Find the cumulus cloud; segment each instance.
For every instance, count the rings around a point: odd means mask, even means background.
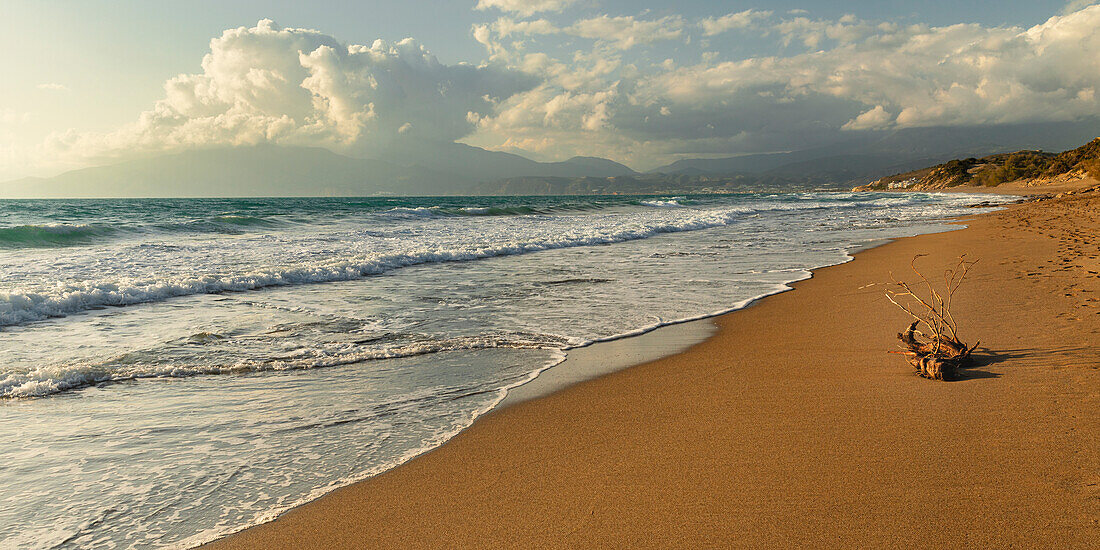
[[[800,42],[808,48],[818,48],[824,45],[828,41],[839,44],[848,44],[862,40],[870,36],[896,32],[898,27],[891,23],[875,23],[861,20],[853,15],[846,15],[836,20],[814,20],[804,17],[798,17],[783,21],[775,25],[775,29],[783,38],[784,45],[788,45],[794,41]]]
[[[901,25],[846,16],[830,20],[749,10],[708,18],[599,15],[572,21],[530,17],[548,3],[499,1],[485,7],[529,6],[472,28],[473,38],[485,46],[489,58],[481,65],[443,65],[414,39],[348,46],[319,31],[280,27],[266,20],[251,28],[230,29],[212,41],[199,73],[176,76],[165,84],[165,97],[131,124],[107,134],[69,132],[52,136],[49,150],[88,155],[124,151],[159,151],[201,146],[268,143],[323,146],[365,157],[388,140],[461,141],[490,148],[532,152],[559,158],[577,154],[605,156],[631,164],[651,165],[677,155],[703,155],[799,148],[833,139],[842,133],[933,126],[968,126],[1076,120],[1100,114],[1100,6],[1088,6],[1027,28],[1014,27]],[[685,55],[661,41],[678,41],[677,48],[692,37],[716,36],[733,28],[775,42],[774,55],[732,60],[707,51]]]
[[[560,61],[544,58],[546,80],[542,85],[500,103],[497,115],[482,117],[472,141],[489,147],[538,143],[541,151],[563,154],[605,154],[626,162],[673,154],[695,154],[792,148],[842,132],[937,126],[971,126],[1076,120],[1100,114],[1100,6],[1090,6],[1028,28],[964,24],[938,27],[875,22],[847,16],[832,21],[795,17],[777,22],[767,31],[792,45],[808,48],[804,53],[724,61],[707,55],[698,64],[656,63],[643,71],[621,59],[607,72],[592,71],[592,59]],[[529,52],[499,60],[519,64],[532,58]]]
[[[774,13],[771,11],[765,11],[749,9],[739,12],[731,13],[720,17],[712,18],[704,18],[700,20],[699,24],[703,31],[703,36],[714,36],[730,30],[747,28],[753,25],[758,20],[769,17]]]
[[[633,16],[601,16],[578,20],[569,26],[560,27],[545,19],[525,20],[515,20],[507,17],[499,18],[493,23],[473,26],[473,34],[476,40],[486,46],[492,54],[500,53],[503,47],[501,40],[514,36],[533,35],[563,35],[574,36],[593,40],[602,45],[606,45],[621,50],[629,50],[635,46],[679,38],[684,34],[685,22],[681,16],[668,16],[651,20],[640,19]]]
[[[17,110],[5,107],[0,107],[0,123],[8,125],[27,122],[31,117],[30,113],[17,111]]]
[[[658,41],[676,39],[683,33],[684,21],[680,16],[668,16],[653,20],[641,20],[631,16],[612,17],[604,15],[578,21],[566,29],[566,33],[581,37],[609,42],[615,47],[622,50],[629,49],[639,44],[646,44]]]
[[[846,130],[869,130],[880,129],[888,127],[893,120],[893,116],[880,105],[876,105],[875,107],[864,112],[855,118],[844,124],[842,128]]]
[[[484,10],[495,9],[506,12],[516,13],[525,17],[542,12],[559,12],[577,1],[575,0],[479,0],[476,6],[476,10]]]
[[[449,142],[468,134],[474,127],[467,119],[468,112],[491,112],[495,103],[537,84],[531,76],[505,68],[442,64],[413,38],[391,43],[379,40],[370,45],[344,45],[332,37],[315,30],[280,27],[270,20],[261,20],[255,27],[231,29],[211,41],[209,53],[202,60],[202,73],[178,75],[165,83],[165,96],[134,123],[108,134],[63,133],[50,138],[52,149],[92,157],[123,151],[158,151],[203,146],[272,143],[325,146],[354,153],[369,154],[371,147],[402,136]]]
[[[1063,15],[1075,12],[1092,5],[1097,4],[1096,0],[1069,0],[1063,8],[1061,12]]]
[[[776,101],[798,102],[815,95],[841,99],[860,109],[858,116],[851,119],[848,128],[895,126],[972,125],[1054,120],[1068,120],[1100,112],[1093,90],[1100,86],[1100,34],[1095,31],[1100,22],[1100,7],[1092,7],[1067,16],[1058,16],[1029,29],[994,28],[966,25],[933,28],[917,25],[897,30],[852,19],[817,25],[813,29],[840,44],[831,49],[783,58],[763,58],[706,66],[700,65],[661,75],[649,82],[648,94],[676,98],[681,101],[716,102],[761,86],[782,87]]]

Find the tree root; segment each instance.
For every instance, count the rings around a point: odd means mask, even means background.
[[[897,335],[906,350],[891,352],[906,355],[910,363],[921,377],[937,380],[952,380],[957,378],[960,369],[970,366],[972,362],[971,354],[978,345],[968,346],[959,339],[957,324],[951,312],[952,299],[971,267],[977,262],[968,260],[962,255],[955,267],[944,272],[944,289],[939,291],[916,267],[915,261],[923,255],[917,255],[909,265],[923,284],[924,291],[920,292],[908,283],[894,281],[895,290],[886,290],[886,298],[909,315],[914,320],[905,331]],[[917,330],[919,325],[924,325],[927,334]]]
[[[898,334],[898,338],[906,347],[908,351],[898,352],[907,356],[909,362],[916,370],[920,376],[935,380],[954,380],[958,378],[959,370],[968,367],[972,364],[972,352],[979,344],[969,347],[965,344],[949,337],[939,336],[933,336],[930,340],[922,341],[918,339],[916,329],[919,321],[913,323],[903,332]]]

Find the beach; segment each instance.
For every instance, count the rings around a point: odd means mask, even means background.
[[[1005,5],[805,2],[783,8],[764,2],[588,3],[571,0],[479,0],[475,2],[120,2],[108,9],[94,3],[7,0],[3,8],[8,69],[0,115],[0,550],[134,549],[831,548],[1100,549],[1100,77],[1100,0]]]
[[[264,524],[207,545],[213,548],[506,547],[1088,547],[1100,539],[1100,299],[1100,261],[1095,236],[1100,230],[1100,196],[1094,192],[1026,203],[961,221],[967,229],[902,239],[859,253],[851,263],[821,269],[789,291],[715,319],[717,334],[679,354],[622,370],[489,413],[444,445],[374,478],[340,489]],[[979,261],[954,299],[963,340],[980,343],[977,365],[953,383],[919,379],[901,356],[889,354],[908,318],[883,297],[890,278],[913,281],[908,265],[917,254],[926,273],[938,273],[964,254]]]
[[[443,444],[487,414],[623,368],[671,356],[705,340],[717,329],[711,320],[811,277],[812,269],[849,262],[854,252],[895,238],[950,230],[945,220],[977,214],[1016,198],[967,194],[815,193],[649,196],[303,198],[4,202],[0,211],[13,227],[0,232],[0,396],[0,437],[17,443],[0,451],[0,462],[21,473],[0,510],[0,539],[13,547],[118,545],[189,548],[267,521],[343,486],[375,476]]]

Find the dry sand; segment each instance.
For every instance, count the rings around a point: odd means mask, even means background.
[[[969,230],[904,239],[861,253],[850,263],[820,270],[793,290],[717,319],[718,334],[680,354],[606,375],[490,414],[445,445],[387,473],[337,491],[268,523],[212,544],[210,548],[636,547],[955,547],[1098,548],[1100,534],[1100,191],[1020,206],[968,220]],[[901,356],[887,354],[907,319],[883,298],[884,280],[908,277],[908,263],[918,253],[930,254],[920,264],[935,272],[964,252],[981,260],[955,300],[964,341],[981,340],[980,365],[956,383],[918,379]]]

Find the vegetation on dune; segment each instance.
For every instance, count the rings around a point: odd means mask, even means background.
[[[909,182],[905,187],[917,189],[937,189],[967,185],[986,186],[990,187],[1013,181],[1056,177],[1068,174],[1083,172],[1096,179],[1100,179],[1100,137],[1082,146],[1059,154],[1028,150],[990,155],[980,158],[957,159],[926,169],[889,176],[856,190],[884,189],[898,182]]]
[[[1056,155],[1039,151],[1021,151],[1008,154],[995,156],[993,162],[989,162],[974,174],[972,183],[985,186],[995,186],[1006,182],[1040,177],[1048,171]]]
[[[1046,172],[1055,175],[1076,170],[1085,170],[1093,179],[1100,179],[1100,137],[1078,148],[1058,154]]]

